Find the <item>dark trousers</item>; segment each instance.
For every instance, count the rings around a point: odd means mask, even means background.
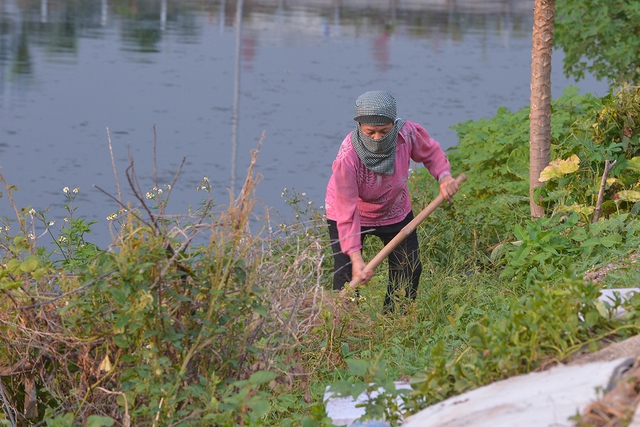
[[[393,302],[394,294],[400,289],[404,290],[404,295],[412,299],[416,298],[419,281],[422,270],[422,266],[419,255],[419,245],[416,231],[414,231],[392,251],[388,258],[389,270],[389,281],[385,298],[384,305],[386,310],[393,309]],[[328,220],[329,236],[330,236],[334,261],[334,267],[333,290],[339,290],[352,280],[352,270],[350,257],[341,251],[336,220]],[[385,245],[395,237],[414,217],[413,212],[410,212],[403,221],[392,225],[376,227],[361,227],[361,239],[363,243],[366,236],[371,235],[379,237]]]

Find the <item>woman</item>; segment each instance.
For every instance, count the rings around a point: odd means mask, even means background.
[[[421,125],[397,117],[395,98],[384,91],[369,91],[357,98],[355,105],[356,128],[344,139],[332,166],[332,173],[326,191],[325,206],[334,259],[334,273],[333,290],[340,290],[356,276],[365,284],[373,277],[373,271],[364,271],[365,263],[361,253],[364,237],[369,234],[380,237],[385,246],[413,217],[407,182],[411,160],[423,164],[439,182],[440,193],[449,202],[458,189],[458,185],[451,175],[449,162],[440,146]],[[415,300],[422,268],[420,260],[417,234],[414,230],[389,256],[389,280],[384,305],[386,311],[393,310],[393,296],[397,290],[403,289],[405,295]]]

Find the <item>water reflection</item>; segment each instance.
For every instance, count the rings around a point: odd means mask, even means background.
[[[297,3],[278,1],[253,1],[243,8],[248,30],[265,32],[275,22],[275,36],[285,37],[297,32],[312,33],[320,29],[325,37],[351,36],[356,37],[377,33],[374,52],[382,71],[387,67],[389,58],[388,39],[401,32],[403,36],[442,39],[461,40],[465,32],[499,31],[507,45],[512,31],[528,34],[533,0],[489,1],[480,3],[472,1],[422,2],[402,2],[402,8],[397,0],[389,0],[372,7],[370,2],[333,0]],[[227,0],[198,2],[193,1],[141,0],[128,2],[101,0],[99,6],[92,2],[40,0],[38,10],[35,3],[3,0],[0,18],[3,38],[15,38],[20,42],[16,49],[10,42],[0,45],[0,57],[5,61],[13,56],[14,63],[27,64],[29,45],[45,46],[54,54],[76,54],[78,38],[104,36],[103,28],[108,27],[110,14],[118,21],[123,43],[119,48],[146,53],[158,53],[163,33],[170,24],[173,35],[195,43],[202,31],[194,16],[204,11],[208,16],[208,25],[217,13],[221,32],[227,27],[235,25],[239,1],[229,3]],[[16,74],[30,74],[29,67],[19,67],[14,70]],[[251,46],[246,46],[245,54],[250,55]]]
[[[231,175],[230,186],[231,194],[236,195],[236,186],[237,174],[236,169],[237,161],[238,139],[239,112],[240,80],[241,56],[243,52],[242,24],[243,8],[243,0],[239,0],[237,7],[236,18],[235,68],[234,79],[234,97],[232,123],[231,158]]]
[[[100,21],[100,26],[104,28],[107,24],[108,16],[108,0],[101,0]]]
[[[491,1],[480,3],[481,13],[470,13],[477,2],[448,1],[444,3],[402,2],[404,8],[399,10],[397,0],[384,1],[371,8],[371,2],[358,1],[346,2],[338,0],[314,2],[313,7],[303,7],[295,2],[286,2],[291,6],[286,10],[284,0],[251,2],[245,14],[249,32],[259,26],[262,32],[269,31],[270,20],[275,16],[278,31],[272,33],[288,42],[286,38],[297,32],[307,33],[316,31],[321,25],[325,37],[342,35],[360,37],[368,33],[377,33],[372,54],[380,72],[388,71],[390,58],[389,39],[394,36],[424,37],[438,40],[461,40],[463,31],[470,32],[498,28],[504,36],[507,45],[510,31],[501,31],[528,20],[531,1]],[[174,24],[173,32],[182,42],[197,41],[199,23],[190,17],[201,9],[206,10],[210,18],[219,8],[221,32],[228,25],[233,25],[232,15],[238,4],[227,7],[227,1],[215,2],[159,2],[151,1],[113,2],[110,6],[106,0],[101,0],[99,12],[99,27],[106,27],[110,8],[113,15],[120,19],[123,44],[119,48],[144,53],[159,53],[163,32],[167,27],[167,21]],[[58,58],[62,54],[75,55],[77,39],[92,35],[96,13],[91,2],[54,1],[40,0],[40,23],[53,22],[50,26],[33,26],[29,17],[33,12],[28,3],[19,9],[14,1],[2,1],[3,6],[12,10],[3,14],[2,22],[10,24],[14,18],[25,25],[19,36],[20,43],[15,52],[15,75],[31,74],[29,44],[46,44]],[[254,37],[246,36],[244,45],[245,69],[251,71],[251,61],[256,49]],[[522,34],[528,34],[529,26],[517,25]],[[516,20],[512,20],[513,10],[518,11]],[[9,53],[3,44],[2,57]],[[341,34],[340,27],[345,26],[348,30]],[[495,10],[501,11],[496,22]],[[322,24],[317,26],[317,18],[321,18]],[[50,2],[52,17],[48,18]],[[438,8],[443,3],[446,9]]]
[[[20,206],[52,207],[52,215],[61,215],[61,187],[79,187],[80,214],[100,221],[95,232],[107,237],[105,217],[119,208],[93,189],[93,184],[116,192],[105,130],[110,129],[116,165],[123,170],[131,152],[143,185],[153,186],[153,127],[157,128],[159,184],[169,184],[185,155],[187,162],[173,192],[169,212],[184,212],[188,205],[197,205],[201,196],[194,190],[205,175],[213,180],[217,203],[228,203],[228,188],[236,193],[250,159],[249,152],[266,132],[257,167],[264,177],[257,194],[269,205],[287,211],[280,195],[284,186],[306,192],[316,206],[322,205],[324,188],[335,152],[343,136],[352,128],[352,101],[365,90],[384,89],[397,95],[400,115],[422,123],[446,148],[456,144],[456,135],[449,127],[461,121],[493,115],[500,105],[516,110],[528,104],[532,0],[477,1],[359,0],[197,0],[104,0],[93,2],[54,0],[0,0],[0,165],[7,180],[21,187],[15,197]],[[554,97],[569,84],[555,64]],[[588,79],[579,84],[583,90],[605,92],[606,86]],[[5,199],[0,199],[0,214],[9,215]]]
[[[45,23],[48,21],[47,20],[48,0],[41,0],[41,17],[40,21],[41,23]]]

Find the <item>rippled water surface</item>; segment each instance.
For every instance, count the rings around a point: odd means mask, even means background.
[[[20,189],[13,195],[19,207],[31,206],[40,211],[50,206],[49,218],[59,220],[64,216],[62,187],[79,188],[76,215],[97,220],[93,233],[96,244],[108,242],[107,218],[119,206],[95,186],[115,195],[118,191],[109,149],[109,136],[124,198],[130,198],[123,175],[131,157],[143,191],[151,189],[156,173],[161,186],[170,184],[185,159],[172,193],[169,212],[181,213],[204,197],[196,189],[207,175],[218,203],[227,203],[229,191],[238,192],[250,160],[250,152],[265,133],[256,170],[265,177],[258,187],[258,197],[287,217],[288,209],[281,197],[284,187],[306,193],[316,206],[321,207],[333,157],[344,136],[353,128],[353,101],[366,90],[388,90],[398,98],[398,115],[421,123],[446,149],[458,143],[452,124],[492,116],[500,105],[516,111],[529,103],[532,11],[533,1],[442,2],[394,1],[255,1],[242,3],[242,22],[237,25],[237,3],[228,1],[33,1],[0,0],[0,174]],[[553,97],[574,81],[561,75],[562,52],[554,53]],[[606,84],[589,77],[576,84],[584,92],[606,93]],[[13,217],[6,195],[0,201],[0,215]]]

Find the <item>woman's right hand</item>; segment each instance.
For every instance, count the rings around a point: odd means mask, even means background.
[[[447,201],[451,202],[453,195],[459,190],[459,186],[456,180],[450,175],[446,175],[441,177],[439,181],[439,187],[440,193]]]
[[[352,265],[352,280],[356,278],[360,279],[362,284],[366,284],[370,281],[374,274],[374,270],[365,270],[366,264],[363,259],[361,251],[357,251],[350,254],[351,261]]]

